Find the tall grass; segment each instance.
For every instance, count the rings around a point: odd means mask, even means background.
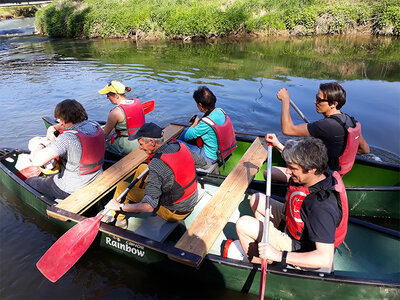
[[[286,32],[292,34],[322,34],[343,33],[351,31],[361,26],[372,29],[371,33],[396,35],[400,35],[400,0],[242,0],[93,0],[57,0],[36,14],[36,26],[39,31],[50,36],[79,37],[93,38],[97,37],[176,38],[225,36],[242,32],[268,34],[279,32]]]

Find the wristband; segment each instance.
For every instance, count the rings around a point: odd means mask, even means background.
[[[121,212],[124,212],[123,208],[125,205],[125,203],[121,204],[120,204],[119,208]]]
[[[286,262],[288,251],[284,251],[283,250],[282,255],[281,263],[286,265],[288,263]]]

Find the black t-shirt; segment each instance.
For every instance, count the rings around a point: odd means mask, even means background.
[[[335,240],[335,235],[336,229],[340,222],[341,218],[341,209],[339,208],[340,198],[339,193],[332,188],[336,184],[336,180],[332,177],[331,173],[324,173],[328,177],[313,186],[309,187],[310,194],[304,199],[300,210],[300,214],[304,224],[304,228],[302,236],[299,241],[294,239],[294,250],[304,252],[310,251],[315,249],[315,242],[333,244]]]
[[[307,128],[311,136],[321,139],[324,143],[327,148],[328,152],[328,165],[331,170],[339,170],[339,158],[343,153],[346,146],[346,139],[347,137],[346,132],[342,125],[334,119],[329,117],[320,120],[312,123],[307,124]],[[348,115],[344,114],[335,114],[334,116],[338,117],[342,122],[351,127],[354,127],[354,123]]]

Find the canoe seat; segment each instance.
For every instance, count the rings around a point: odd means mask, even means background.
[[[206,168],[196,168],[196,170],[210,174],[210,173],[215,174],[219,174],[219,167],[218,163],[213,163],[215,164],[212,164]]]
[[[154,240],[159,242],[163,242],[172,232],[178,225],[184,226],[184,228],[188,227],[191,223],[195,219],[210,197],[203,197],[207,193],[198,183],[198,192],[200,200],[190,215],[184,220],[177,222],[169,222],[163,219],[154,213],[127,213],[128,226],[128,230],[132,231],[140,235]]]

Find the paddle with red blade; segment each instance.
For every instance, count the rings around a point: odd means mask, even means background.
[[[269,224],[270,208],[271,186],[271,180],[272,158],[272,144],[268,142],[268,148],[267,169],[267,173],[266,196],[266,203],[265,214],[264,229],[262,241],[264,243],[268,243]],[[260,291],[260,295],[259,299],[264,299],[265,288],[266,278],[267,264],[268,264],[266,259],[263,259],[262,262],[261,270]]]
[[[142,103],[142,106],[145,114],[146,114],[154,110],[155,102],[154,100],[152,100]]]
[[[67,272],[79,259],[86,251],[92,243],[96,236],[99,230],[101,220],[110,210],[106,209],[103,213],[95,217],[85,219],[85,220],[77,224],[68,231],[50,247],[37,263],[36,265],[40,272],[48,279],[53,282],[55,282]],[[147,167],[115,200],[120,201],[133,186],[149,171]]]

